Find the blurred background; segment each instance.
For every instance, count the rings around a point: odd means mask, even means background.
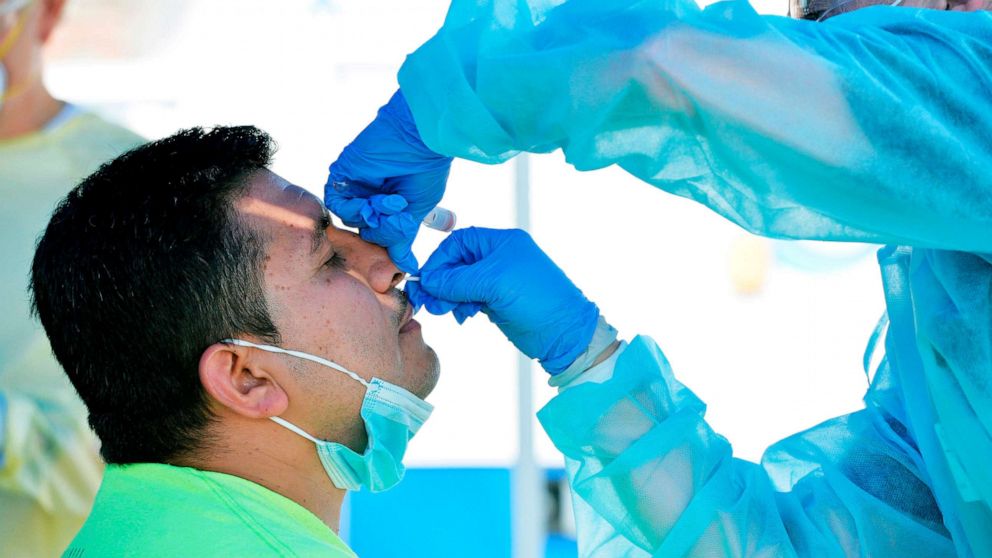
[[[614,169],[579,174],[564,163],[560,153],[517,159],[497,168],[456,160],[443,204],[457,213],[460,226],[513,227],[526,222],[535,238],[628,340],[639,333],[652,336],[665,351],[678,377],[708,403],[708,420],[732,443],[738,458],[757,461],[769,443],[860,406],[867,384],[862,362],[865,342],[884,310],[873,246],[771,241],[754,237],[688,201],[665,194]],[[321,195],[328,165],[392,94],[402,60],[441,26],[448,3],[442,0],[71,0],[64,20],[48,50],[48,84],[57,96],[80,104],[153,139],[193,125],[254,124],[268,131],[280,145],[273,171]],[[576,555],[568,491],[562,480],[562,459],[532,417],[554,393],[540,367],[529,370],[494,326],[479,317],[458,327],[450,316],[436,317],[420,313],[424,336],[442,358],[442,378],[430,400],[437,410],[410,448],[407,477],[400,487],[381,495],[355,494],[348,499],[341,534],[360,556],[566,557]],[[444,235],[425,228],[415,248],[421,263]],[[755,3],[759,12],[786,15],[786,0]]]

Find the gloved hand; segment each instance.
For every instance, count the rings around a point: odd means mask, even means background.
[[[553,375],[562,372],[589,346],[597,325],[599,311],[524,231],[469,228],[454,231],[440,245],[421,269],[419,282],[407,282],[407,294],[417,309],[422,305],[435,315],[452,311],[459,324],[481,309],[518,349],[529,357],[539,359],[544,369]]]
[[[328,180],[325,186],[325,205],[333,213],[339,216],[346,225],[358,228],[361,237],[367,241],[386,247],[391,258],[401,270],[412,274],[418,267],[411,246],[421,222],[442,198],[452,159],[431,151],[421,140],[409,108],[401,92],[397,91],[379,111],[376,119],[349,144],[331,166]]]

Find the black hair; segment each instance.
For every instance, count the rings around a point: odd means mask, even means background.
[[[209,446],[207,427],[212,418],[198,372],[199,359],[206,347],[223,339],[248,334],[276,344],[280,337],[266,306],[261,269],[265,240],[238,218],[233,203],[247,192],[250,175],[268,166],[276,147],[267,133],[251,126],[188,129],[136,148],[105,164],[84,180],[60,202],[36,248],[31,275],[32,304],[50,339],[53,352],[89,410],[89,423],[102,442],[101,454],[108,463],[171,462]]]

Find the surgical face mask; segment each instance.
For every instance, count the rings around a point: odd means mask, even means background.
[[[408,442],[430,416],[434,407],[403,388],[377,378],[367,382],[358,375],[331,361],[311,354],[235,339],[228,339],[221,342],[277,353],[285,354],[317,363],[345,374],[365,386],[366,390],[360,413],[369,439],[364,453],[359,454],[342,444],[318,439],[297,426],[279,417],[270,417],[273,421],[314,443],[323,468],[335,486],[340,489],[355,491],[363,487],[372,492],[386,491],[399,483],[405,471],[402,461]]]

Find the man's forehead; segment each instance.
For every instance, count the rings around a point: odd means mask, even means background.
[[[268,226],[298,228],[309,230],[314,228],[315,221],[327,220],[327,210],[315,195],[300,187],[289,182],[268,170],[264,170],[254,174],[251,178],[251,185],[248,192],[238,203],[239,210],[252,218],[264,221]]]

